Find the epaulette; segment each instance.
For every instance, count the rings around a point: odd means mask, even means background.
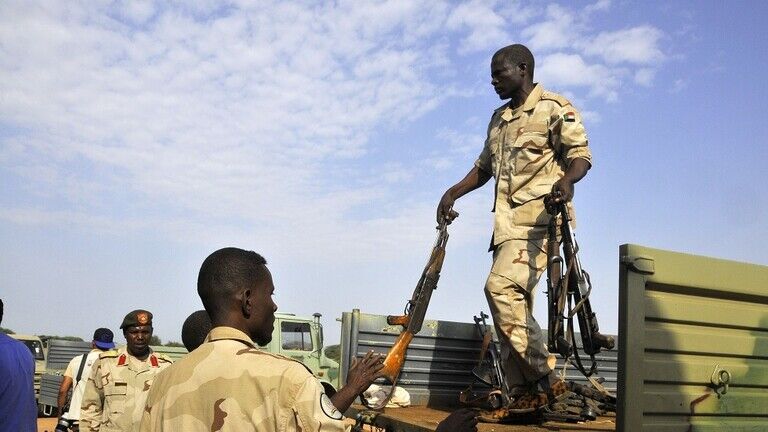
[[[547,91],[543,91],[540,99],[547,100],[551,100],[557,103],[563,107],[571,104],[569,100],[559,94]]]
[[[99,356],[100,360],[102,358],[113,358],[118,356],[118,351],[116,350],[110,350],[99,353]]]
[[[167,354],[161,353],[153,353],[153,355],[155,355],[160,362],[174,363],[173,362],[173,360]]]

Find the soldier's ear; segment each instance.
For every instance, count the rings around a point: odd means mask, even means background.
[[[252,312],[252,306],[253,308],[252,299],[252,292],[250,289],[246,289],[241,292],[241,312],[245,318],[249,318]]]

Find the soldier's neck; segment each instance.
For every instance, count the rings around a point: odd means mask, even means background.
[[[516,109],[523,105],[532,91],[535,86],[532,82],[530,83],[525,83],[510,99],[508,106],[511,109]]]
[[[149,356],[150,355],[150,351],[148,350],[144,352],[139,354],[135,353],[130,350],[128,350],[128,353],[132,356],[142,361],[146,360]]]

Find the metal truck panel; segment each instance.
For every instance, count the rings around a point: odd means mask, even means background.
[[[56,339],[50,339],[48,342],[48,357],[45,371],[49,374],[54,374],[59,370],[61,374],[65,371],[71,359],[79,355],[85,354],[91,350],[91,343],[84,341],[71,341]]]
[[[474,381],[471,371],[477,364],[481,348],[482,340],[473,323],[465,323],[445,321],[425,320],[422,330],[415,336],[408,349],[405,362],[397,385],[409,391],[412,405],[431,405],[449,406],[458,404],[458,393]],[[352,360],[356,357],[361,357],[370,350],[385,354],[393,344],[402,327],[387,325],[386,316],[366,314],[355,311],[342,314],[341,356],[342,382],[346,382],[346,375]],[[606,379],[605,386],[615,392],[616,386],[616,351],[607,351],[597,356],[599,375]],[[566,370],[568,379],[583,383],[588,381],[569,364]],[[475,390],[482,391],[489,388],[476,382]],[[558,358],[558,367],[562,369],[563,361]]]
[[[39,404],[45,406],[53,407],[53,408],[57,407],[58,401],[57,403],[58,392],[63,379],[63,375],[44,374],[42,377],[40,389],[40,395]]]
[[[768,267],[665,251],[633,245],[623,245],[620,249],[619,350],[619,405],[617,424],[619,431],[750,431],[765,430],[768,418]]]

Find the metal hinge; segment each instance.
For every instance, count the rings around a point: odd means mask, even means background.
[[[652,258],[640,256],[629,256],[625,255],[620,258],[620,263],[627,265],[630,270],[640,273],[645,274],[655,274],[655,262]]]

